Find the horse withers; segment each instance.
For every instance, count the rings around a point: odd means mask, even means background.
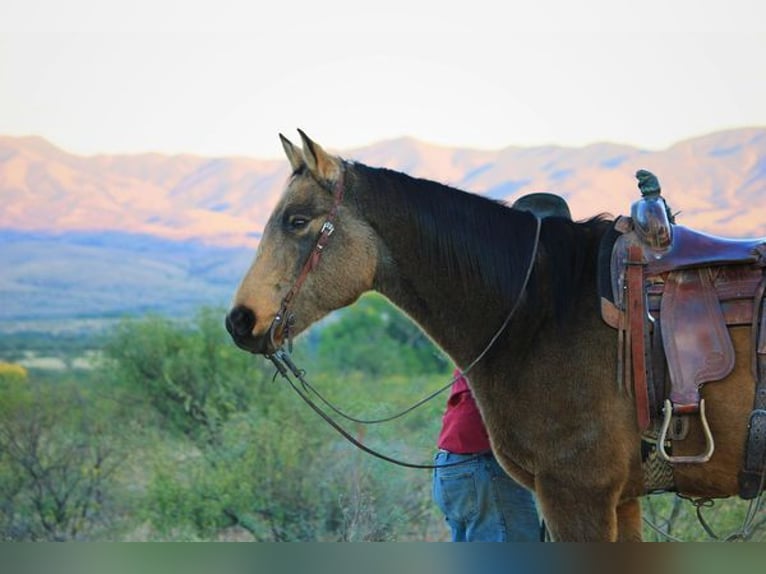
[[[302,150],[280,135],[292,174],[266,225],[255,259],[239,286],[225,324],[237,345],[248,352],[272,356],[286,341],[332,311],[351,304],[366,291],[376,290],[405,312],[463,369],[470,367],[468,377],[498,460],[510,475],[535,492],[553,540],[584,541],[641,540],[642,524],[639,498],[647,492],[641,454],[642,436],[631,391],[617,382],[616,332],[602,320],[597,285],[600,241],[613,225],[605,216],[576,223],[562,216],[539,220],[535,215],[459,189],[389,170],[346,161],[330,154],[300,131]],[[750,330],[736,327],[730,331],[738,355],[732,372],[722,381],[703,387],[709,425],[716,439],[716,451],[707,463],[673,465],[673,479],[676,491],[696,496],[728,496],[737,493],[737,473],[741,466],[754,385],[750,367]],[[697,420],[691,420],[687,439],[674,446],[674,454],[697,453],[706,443]]]

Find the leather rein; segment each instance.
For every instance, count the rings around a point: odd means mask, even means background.
[[[476,459],[479,455],[457,462],[438,465],[410,463],[387,456],[364,445],[341,426],[316,403],[309,394],[310,392],[329,408],[345,419],[362,424],[375,424],[390,421],[405,415],[450,388],[460,376],[464,376],[484,357],[500,336],[515,314],[531,277],[535,264],[540,240],[541,218],[536,216],[536,226],[534,242],[523,283],[515,302],[506,318],[482,351],[470,364],[444,386],[398,414],[378,419],[365,420],[350,416],[338,409],[320,394],[305,378],[306,371],[297,367],[290,356],[292,349],[292,340],[290,329],[295,320],[291,307],[295,298],[309,274],[316,268],[335,229],[334,223],[345,191],[344,182],[345,169],[341,170],[333,190],[334,202],[321,228],[316,242],[293,285],[281,302],[280,308],[269,329],[271,344],[275,351],[265,356],[275,365],[278,375],[285,379],[303,401],[344,438],[363,451],[385,461],[408,468],[429,469],[453,466],[466,463]],[[285,335],[278,345],[276,340],[281,335]],[[288,342],[288,350],[284,349],[284,340]],[[299,386],[291,376],[300,382]]]

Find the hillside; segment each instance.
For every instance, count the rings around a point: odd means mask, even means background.
[[[224,306],[228,304],[236,286],[253,255],[251,248],[210,246],[197,241],[174,241],[147,235],[118,232],[69,232],[53,233],[6,231],[0,233],[0,332],[22,331],[26,330],[56,332],[98,326],[105,320],[151,312],[179,318],[190,317],[199,306]]]
[[[200,239],[212,244],[254,245],[288,175],[286,161],[264,161],[244,157],[208,158],[187,155],[79,156],[70,154],[39,138],[0,138],[0,197],[4,205],[0,215],[0,229],[54,232],[88,230],[144,233],[171,239]],[[682,142],[662,151],[647,151],[627,146],[603,143],[580,148],[548,147],[525,148],[509,147],[494,152],[440,147],[406,138],[340,152],[345,158],[377,166],[383,166],[454,185],[472,192],[509,200],[529,191],[550,190],[565,196],[577,218],[605,211],[623,214],[637,195],[633,174],[641,167],[656,172],[672,208],[682,211],[684,223],[723,235],[766,234],[766,220],[751,208],[766,192],[766,127],[724,131]],[[331,150],[332,141],[319,141]],[[280,145],[275,133],[275,149]]]
[[[286,161],[264,161],[245,157],[209,158],[185,155],[76,156],[36,137],[0,139],[0,331],[27,328],[54,329],[71,320],[83,321],[152,311],[182,316],[201,304],[226,305],[248,264],[267,217],[288,175]],[[441,147],[405,138],[340,152],[343,157],[371,165],[388,167],[508,201],[531,191],[550,190],[568,199],[574,216],[581,219],[601,212],[626,213],[638,194],[633,173],[642,167],[658,174],[666,197],[682,223],[717,234],[733,236],[766,235],[766,218],[760,206],[766,195],[766,127],[724,131],[681,142],[663,151],[650,151],[606,143],[579,148],[550,147],[473,150]],[[332,151],[332,141],[319,141]]]

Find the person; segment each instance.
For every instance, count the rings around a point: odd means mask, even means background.
[[[450,528],[454,542],[471,541],[526,542],[541,541],[543,532],[532,492],[520,485],[507,475],[494,457],[482,418],[467,382],[461,371],[456,369],[437,442],[438,450],[434,457],[432,496]],[[570,211],[564,199],[554,194],[540,192],[526,195],[516,201],[511,207],[532,212],[542,218],[554,216],[571,219]]]
[[[488,436],[479,411],[465,378],[456,370],[437,443],[438,450],[434,458],[433,497],[451,530],[452,542],[485,541],[507,542],[540,541],[541,529],[533,493],[517,483],[502,469],[492,453]]]

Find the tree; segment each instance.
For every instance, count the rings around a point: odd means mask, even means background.
[[[412,515],[421,516],[428,507],[428,475],[420,470],[418,487],[412,479],[418,471],[407,471],[373,460],[342,441],[280,381],[273,382],[273,369],[261,358],[252,357],[236,348],[223,329],[221,310],[204,310],[188,325],[156,317],[123,323],[107,344],[101,376],[108,378],[134,400],[130,407],[135,414],[165,430],[159,437],[163,443],[176,445],[174,456],[168,446],[148,455],[150,476],[142,513],[160,539],[211,539],[231,529],[246,531],[252,539],[266,541],[307,540],[363,540],[396,539],[400,531],[411,528]],[[405,431],[395,426],[371,437],[372,441],[395,444],[420,433],[427,439],[426,462],[433,445],[438,414],[416,416]],[[362,410],[377,407],[376,400],[359,394],[338,371],[312,369],[323,389],[346,404],[355,401]],[[399,375],[375,378],[372,387],[382,392],[396,387],[407,401],[407,392],[419,398],[429,377]],[[311,345],[324,345],[325,329],[319,328],[296,342],[296,355],[312,354]],[[379,322],[361,322],[354,328],[358,336],[367,336],[379,329]],[[342,357],[359,340],[352,338],[334,342]],[[381,337],[379,345],[405,351],[409,335],[394,344]],[[390,306],[381,299],[380,311],[388,313]]]
[[[431,373],[446,373],[450,367],[450,361],[420,328],[382,296],[377,294],[368,294],[354,305],[339,312],[337,318],[330,321],[320,329],[316,353],[322,370],[345,374],[355,371],[375,376],[395,374],[417,375]]]
[[[171,432],[187,436],[199,447],[216,444],[220,439],[221,427],[232,414],[247,410],[258,388],[267,376],[250,357],[233,347],[222,327],[223,312],[215,309],[201,309],[191,325],[176,324],[157,316],[122,322],[105,346],[105,373],[115,385],[124,387],[134,396],[146,402],[159,417],[159,424]]]
[[[88,538],[103,525],[108,513],[104,510],[110,499],[111,479],[121,460],[115,451],[114,445],[106,436],[103,420],[99,420],[97,413],[85,406],[87,402],[81,393],[74,387],[47,388],[42,392],[16,371],[6,368],[0,374],[0,516],[0,531],[6,540],[68,540]]]

